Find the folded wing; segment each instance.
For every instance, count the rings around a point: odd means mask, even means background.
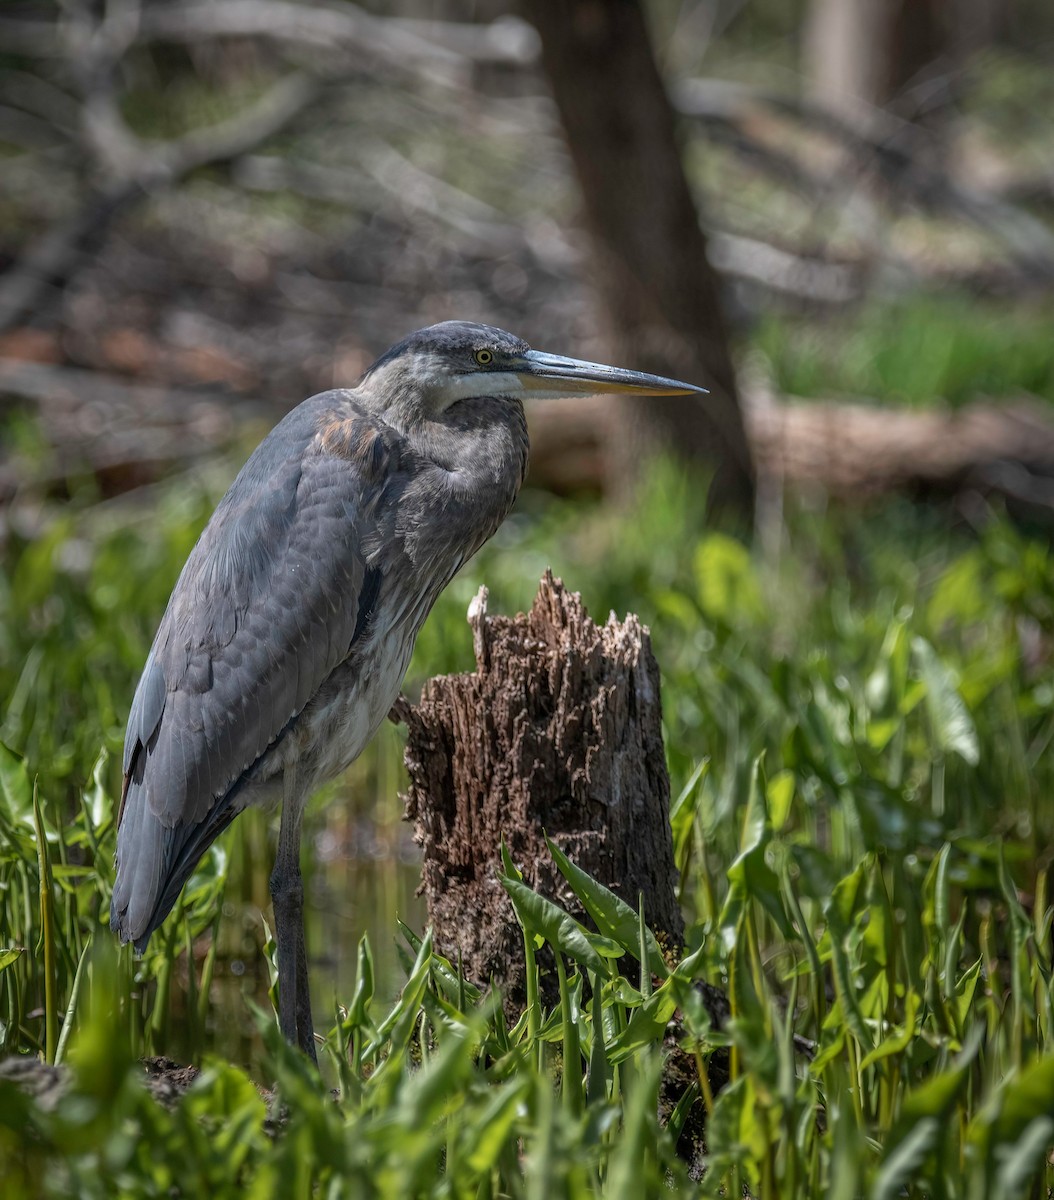
[[[380,544],[374,516],[378,492],[398,485],[398,455],[379,430],[370,428],[370,463],[328,452],[319,431],[325,429],[332,401],[321,395],[295,409],[257,449],[214,514],[177,582],[135,695],[128,722],[124,760],[125,780],[117,848],[117,873],[111,910],[111,926],[140,949],[168,912],[204,850],[240,810],[236,797],[255,763],[292,723],[333,669],[346,659],[355,640],[368,634],[370,610],[380,591],[381,566],[369,561],[366,547]]]

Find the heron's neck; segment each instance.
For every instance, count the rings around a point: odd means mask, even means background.
[[[462,402],[445,413],[442,420],[420,422],[406,432],[407,439],[416,452],[450,474],[452,487],[463,487],[473,491],[490,486],[512,486],[514,495],[520,486],[526,469],[528,446],[527,428],[522,406],[518,401],[491,397],[477,397]]]
[[[422,422],[405,434],[412,449],[435,469],[424,473],[413,487],[419,491],[420,501],[431,510],[441,510],[445,518],[439,525],[431,525],[430,545],[419,547],[411,533],[413,557],[423,554],[446,560],[451,571],[470,557],[493,534],[512,508],[526,472],[528,441],[525,418],[520,404],[491,399],[485,404],[469,400],[458,406],[457,425],[452,424],[450,411],[445,422]]]

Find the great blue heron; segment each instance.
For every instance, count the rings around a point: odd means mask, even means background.
[[[528,436],[521,400],[610,392],[682,394],[704,390],[677,381],[534,351],[523,340],[497,328],[451,320],[413,333],[377,359],[354,389],[324,392],[293,408],[252,454],[212,516],[176,583],[137,688],[127,724],[111,927],[140,951],[168,913],[205,849],[247,805],[282,801],[278,848],[270,885],[275,915],[281,1032],[315,1057],[303,923],[300,841],[304,801],[316,786],[344,770],[359,755],[398,697],[418,631],[443,587],[499,526],[514,502],[527,468]]]

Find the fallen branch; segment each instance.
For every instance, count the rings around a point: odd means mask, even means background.
[[[967,220],[999,239],[1022,275],[1047,280],[1054,278],[1054,234],[1029,212],[1000,195],[962,184],[948,173],[933,137],[926,129],[882,109],[872,109],[852,120],[806,97],[753,89],[719,80],[697,79],[683,82],[672,90],[675,105],[682,114],[715,128],[731,131],[739,148],[748,147],[761,164],[814,193],[831,184],[830,174],[822,175],[793,158],[782,146],[775,150],[752,134],[751,127],[759,112],[782,115],[833,140],[847,152],[847,162],[834,178],[872,166],[887,185],[917,204]]]
[[[258,402],[214,389],[193,390],[132,382],[115,375],[56,364],[0,359],[0,396],[35,401],[40,433],[47,438],[48,453],[38,459],[11,453],[0,454],[0,505],[20,495],[36,502],[74,475],[94,474],[109,494],[131,489],[171,472],[173,467],[206,457],[230,446],[240,423],[257,416],[273,414]],[[6,522],[0,530],[1,541],[10,522]]]
[[[364,71],[396,69],[401,72],[434,62],[461,68],[473,62],[521,65],[537,56],[537,42],[524,22],[509,19],[488,25],[414,20],[376,16],[351,3],[291,3],[286,0],[227,0],[219,5],[203,0],[177,5],[152,6],[143,13],[140,36],[148,41],[195,42],[220,37],[258,37],[301,44],[314,48],[355,50]]]
[[[856,501],[905,489],[950,494],[971,490],[1022,502],[1054,522],[1054,414],[1048,405],[1027,398],[1003,404],[982,400],[959,410],[915,410],[844,401],[787,401],[745,392],[745,420],[760,485],[821,490],[840,499]],[[576,487],[604,490],[608,484],[604,445],[612,425],[611,404],[602,397],[578,402],[552,401],[531,410],[531,481],[563,492]]]
[[[822,487],[828,494],[852,500],[911,487],[949,491],[978,486],[998,492],[1007,463],[1031,474],[1054,474],[1054,421],[1049,407],[1029,400],[1007,403],[976,402],[959,411],[936,409],[920,411],[857,403],[796,402],[762,405],[749,412],[748,424],[758,470],[795,485]]]
[[[75,216],[44,233],[0,279],[0,332],[14,327],[36,308],[45,291],[66,283],[93,244],[97,245],[116,216],[131,200],[163,187],[170,187],[196,169],[229,161],[243,155],[284,129],[321,94],[322,82],[297,73],[283,78],[257,101],[235,117],[162,144],[145,143],[134,137],[112,105],[105,105],[106,119],[94,122],[89,129],[87,147],[96,161],[104,165],[106,182],[83,198]]]
[[[867,272],[862,264],[846,264],[826,261],[817,257],[804,257],[768,243],[727,233],[712,231],[709,240],[709,258],[715,268],[725,275],[759,285],[772,292],[789,295],[812,304],[842,305],[859,299],[863,296]]]

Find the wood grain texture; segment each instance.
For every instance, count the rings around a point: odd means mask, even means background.
[[[635,907],[642,893],[648,923],[672,949],[680,945],[684,926],[677,903],[669,816],[669,782],[662,743],[659,674],[647,630],[634,614],[599,627],[587,615],[580,597],[546,572],[530,612],[513,617],[487,616],[485,588],[470,609],[477,663],[475,673],[435,678],[426,685],[419,704],[403,711],[409,730],[405,761],[411,777],[406,809],[424,853],[422,884],[438,949],[456,961],[459,955],[469,978],[501,984],[511,1009],[523,1003],[523,938],[498,877],[501,836],[529,885],[584,920],[580,907],[553,865],[542,832],[547,832],[576,863]]]

